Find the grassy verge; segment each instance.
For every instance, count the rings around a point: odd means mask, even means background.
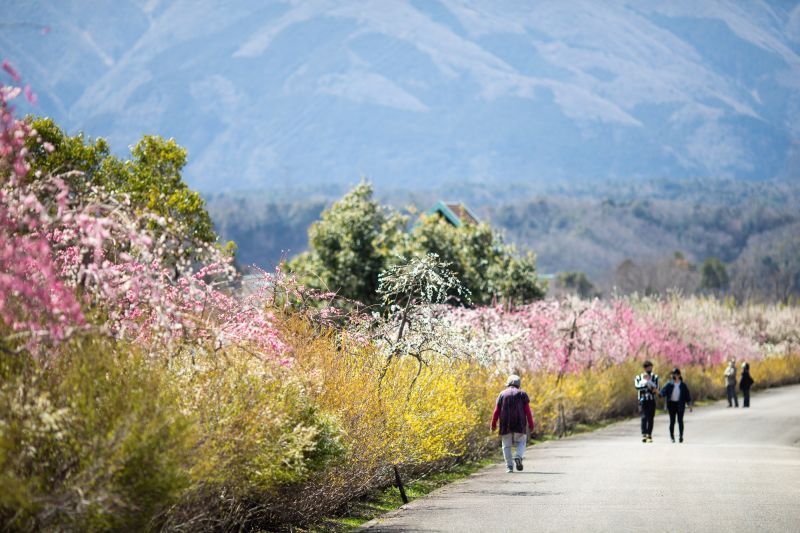
[[[599,421],[588,423],[577,423],[569,427],[566,437],[574,435],[591,432],[601,429],[615,423],[627,420],[628,420],[633,416],[613,417]],[[544,442],[552,440],[559,440],[560,437],[553,434],[548,434],[534,440],[534,443]]]
[[[399,492],[398,487],[390,487],[374,493],[364,498],[350,503],[339,516],[328,518],[308,530],[312,531],[348,532],[381,515],[397,509],[403,505]],[[485,458],[475,461],[457,464],[450,471],[433,473],[417,479],[407,481],[404,485],[407,497],[411,501],[425,496],[443,486],[465,478],[477,471],[498,461],[500,456],[499,451]]]

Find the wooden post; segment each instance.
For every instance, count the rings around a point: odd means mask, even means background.
[[[403,484],[400,476],[399,471],[396,465],[393,466],[395,476],[396,484],[400,492],[401,497],[404,504],[410,503],[405,492]]]
[[[561,438],[567,436],[569,429],[565,411],[563,404],[563,399],[560,398],[558,408],[558,426],[559,430],[558,433],[558,437]]]

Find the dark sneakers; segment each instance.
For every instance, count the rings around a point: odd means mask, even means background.
[[[520,458],[515,458],[516,469],[519,471],[521,471],[523,470],[523,466],[522,459]]]

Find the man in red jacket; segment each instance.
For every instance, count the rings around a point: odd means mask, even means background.
[[[498,419],[500,423],[500,433],[503,451],[508,473],[513,472],[514,462],[518,471],[523,471],[523,460],[528,432],[533,431],[534,425],[533,417],[530,408],[530,401],[528,395],[520,389],[521,380],[518,375],[510,375],[507,381],[507,388],[501,392],[498,397],[492,419],[491,426],[492,431],[496,430]],[[512,461],[512,447],[516,443],[516,454]]]

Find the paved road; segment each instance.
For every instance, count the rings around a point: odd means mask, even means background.
[[[653,444],[643,444],[638,437],[638,420],[623,421],[598,431],[528,448],[524,472],[507,474],[504,465],[491,466],[458,483],[452,484],[366,525],[367,531],[540,531],[679,532],[800,531],[800,385],[769,390],[754,395],[751,409],[729,409],[722,402],[686,413],[686,443],[669,443],[667,415],[657,415]]]

